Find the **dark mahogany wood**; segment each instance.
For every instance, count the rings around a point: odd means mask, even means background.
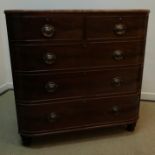
[[[22,136],[21,135],[22,144],[25,146],[30,146],[32,141],[32,137]]]
[[[11,12],[6,12],[7,16],[7,20],[9,24],[10,38],[12,40],[34,40],[32,39],[39,40],[46,40],[50,38],[43,37],[41,30],[43,26],[47,24],[51,25],[55,27],[55,34],[50,39],[53,40],[82,40],[83,34],[82,36],[83,29],[87,29],[86,30],[84,35],[88,36],[88,39],[117,39],[121,38],[114,34],[114,29],[115,25],[120,23],[125,25],[126,29],[126,33],[120,37],[124,38],[122,39],[129,38],[144,38],[145,36],[146,20],[147,22],[148,11],[136,14],[136,13],[125,12],[124,16],[122,12],[111,13],[105,12],[105,14],[101,11],[100,13],[92,12],[89,15],[89,12],[72,12],[74,13],[68,12],[59,13],[45,12],[47,13],[41,12],[35,12],[31,14],[28,12],[19,13],[15,12],[10,13]]]
[[[101,70],[80,72],[70,73],[62,73],[64,74],[58,73],[54,74],[54,73],[37,74],[31,75],[27,74],[23,75],[24,74],[16,74],[15,79],[14,83],[16,88],[16,99],[21,101],[26,100],[46,100],[51,99],[58,100],[62,99],[75,98],[95,96],[101,96],[126,93],[130,93],[137,92],[139,87],[140,73],[140,68],[134,67],[130,67],[132,68],[125,68]],[[53,82],[56,86],[56,88],[51,88],[51,90],[52,91],[48,90],[47,86],[49,82]],[[117,84],[117,81],[114,81],[115,78],[119,80],[120,83]]]
[[[57,102],[56,103],[52,102],[48,102],[43,105],[42,104],[38,105],[34,105],[28,106],[24,105],[20,105],[17,107],[19,111],[18,114],[19,119],[20,123],[20,128],[21,132],[29,133],[33,133],[38,132],[40,133],[61,130],[71,128],[81,128],[84,126],[94,126],[102,124],[109,124],[118,122],[119,123],[125,121],[137,119],[138,116],[139,98],[137,95],[128,95],[130,96],[115,97],[107,98],[87,99],[71,101]],[[52,115],[56,115],[54,116],[52,118]]]
[[[33,16],[29,17],[22,17],[22,18],[19,16],[8,16],[8,19],[10,23],[9,27],[11,35],[10,38],[12,40],[34,40],[32,39],[39,40],[37,39],[47,40],[51,39],[52,40],[81,40],[82,38],[82,32],[83,20],[77,13],[77,16],[73,15],[67,16],[69,15],[55,15],[51,14],[50,16],[40,17]],[[51,37],[46,37],[43,35],[42,28],[46,25],[51,25],[53,26],[55,30],[53,36]]]
[[[45,45],[25,44],[16,44],[12,46],[12,48],[13,52],[11,54],[13,58],[14,62],[14,68],[16,72],[37,71],[44,71],[67,70],[81,68],[81,69],[102,67],[113,66],[111,67],[119,66],[132,65],[141,64],[143,61],[143,56],[144,52],[143,50],[144,42],[137,41],[127,42],[117,42],[97,43],[93,43],[66,45],[62,45],[60,44],[51,46],[50,44]],[[48,60],[52,63],[45,61],[49,58],[44,59],[48,54],[55,55],[55,59],[53,60]],[[121,52],[120,58],[114,53],[118,51],[122,51]]]
[[[11,62],[17,112],[19,132],[21,136],[24,145],[30,144],[32,137],[60,133],[97,128],[122,125],[127,126],[127,130],[133,131],[136,125],[139,113],[139,106],[143,68],[148,17],[149,10],[67,10],[37,11],[9,10],[5,11],[10,49]]]
[[[133,132],[134,131],[136,126],[136,122],[134,122],[129,124],[128,124],[126,129],[128,130],[126,131]]]
[[[136,38],[144,38],[145,34],[145,30],[146,22],[147,17],[141,16],[133,16],[125,17],[120,15],[120,16],[109,17],[97,16],[91,16],[87,18],[87,24],[86,28],[87,32],[87,36],[89,40],[93,39],[97,39],[101,40],[113,38],[115,39]],[[117,33],[115,33],[115,25],[118,25],[116,24],[120,24],[124,25],[125,32],[121,35],[117,35]]]

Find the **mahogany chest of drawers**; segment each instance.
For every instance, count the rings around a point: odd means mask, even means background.
[[[143,67],[146,36],[148,16],[149,10],[106,11],[102,10],[98,11],[91,10],[83,11],[78,10],[72,11],[65,11],[61,10],[55,11],[16,11],[11,10],[5,11],[6,17],[10,50],[12,69],[14,87],[16,103],[19,132],[25,145],[29,143],[31,138],[37,136],[75,131],[94,128],[123,125],[130,131],[134,130],[138,117]]]

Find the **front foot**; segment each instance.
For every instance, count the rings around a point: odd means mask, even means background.
[[[30,146],[32,141],[32,138],[30,137],[21,136],[22,142],[23,145],[26,146]]]
[[[133,132],[134,131],[136,126],[136,122],[134,123],[128,124],[126,128],[127,131]]]

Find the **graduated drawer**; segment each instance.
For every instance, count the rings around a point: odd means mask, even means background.
[[[76,45],[57,45],[53,46],[49,45],[13,45],[12,48],[12,54],[11,52],[12,60],[15,71],[39,71],[52,70],[52,71],[56,70],[79,69],[100,67],[115,66],[132,65],[136,64],[140,64],[143,60],[144,47],[144,43],[142,42],[134,41],[132,42],[114,42],[87,44],[85,48],[84,46],[80,44]]]
[[[10,14],[6,16],[8,29],[10,40],[51,40],[49,39],[56,40],[81,40],[83,35],[82,30],[83,22],[81,16],[77,14],[69,14],[71,15],[65,14],[51,14],[45,15],[47,14],[37,15],[32,15],[30,14],[25,16],[19,13],[20,14],[16,15]]]
[[[116,16],[103,16],[95,15],[93,16],[88,16],[87,19],[86,29],[87,37],[88,40],[97,40],[113,39],[138,38],[140,39],[145,38],[145,35],[147,23],[147,15],[137,15],[131,16],[133,15],[123,16],[124,15]]]
[[[137,119],[138,115],[139,99],[138,95],[131,95],[127,96],[113,97],[107,98],[89,99],[77,100],[73,101],[53,102],[48,102],[41,105],[26,106],[26,105],[17,105],[18,117],[18,121],[20,122],[19,127],[21,133],[45,132],[50,131],[56,132],[60,130],[70,129],[77,130],[84,127],[93,127],[105,125],[107,126],[113,124],[118,125],[127,121],[133,120]]]
[[[124,93],[134,92],[138,91],[140,84],[140,77],[141,69],[137,67],[134,68],[132,67],[128,68],[119,68],[100,70],[78,72],[66,73],[57,73],[31,74],[16,74],[14,77],[14,82],[16,93],[16,99],[20,101],[33,100],[56,100],[72,98],[78,98],[88,96],[93,96],[108,95]]]

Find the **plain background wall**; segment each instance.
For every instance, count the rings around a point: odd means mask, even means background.
[[[8,88],[12,88],[12,81],[10,64],[9,51],[7,35],[5,19],[4,10],[9,9],[36,9],[34,10],[41,9],[41,10],[48,9],[102,9],[150,9],[151,13],[150,14],[148,29],[147,41],[145,63],[143,80],[142,91],[142,98],[145,99],[155,100],[155,73],[154,69],[155,65],[155,53],[153,49],[155,49],[155,8],[155,1],[153,0],[98,0],[0,0],[0,92]]]

